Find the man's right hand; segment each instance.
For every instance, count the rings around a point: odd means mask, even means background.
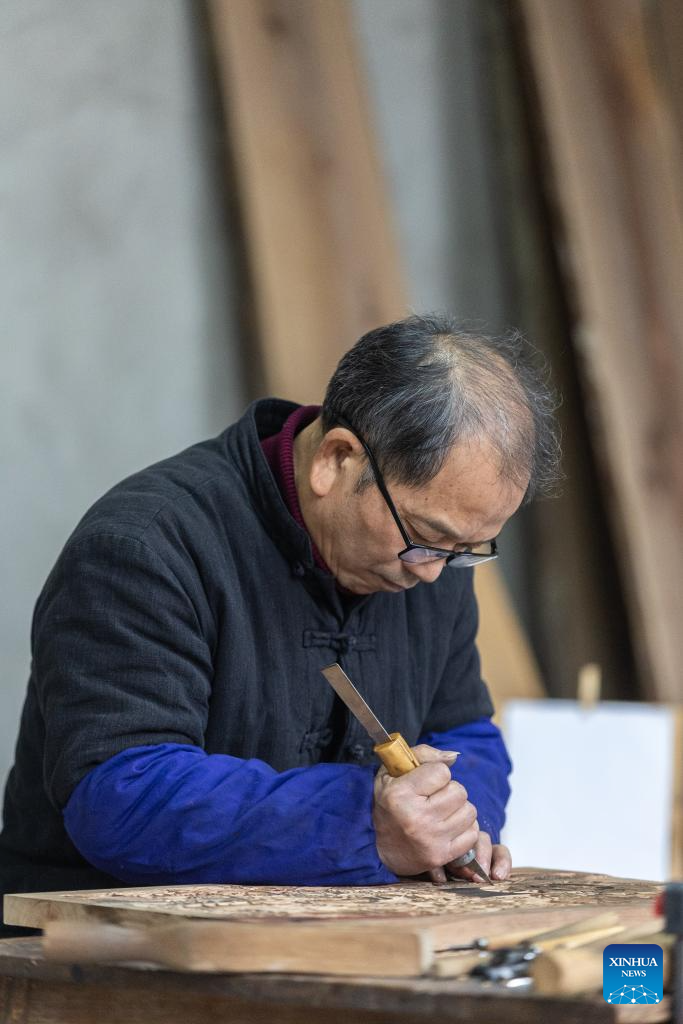
[[[380,858],[387,868],[398,876],[410,876],[429,871],[434,882],[446,881],[442,866],[461,856],[475,846],[479,835],[476,809],[467,799],[467,793],[463,786],[451,779],[450,768],[455,759],[453,754],[424,745],[412,748],[421,765],[404,776],[392,778],[383,766],[377,773],[374,790],[373,820],[376,833],[376,842]]]

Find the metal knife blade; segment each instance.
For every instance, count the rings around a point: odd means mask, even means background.
[[[337,662],[322,669],[322,673],[340,698],[362,725],[376,744],[390,742],[391,738],[341,667]]]

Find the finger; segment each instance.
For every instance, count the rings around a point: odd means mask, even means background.
[[[488,874],[490,870],[492,859],[492,843],[489,833],[484,831],[480,831],[479,838],[475,848],[475,857],[479,864]]]
[[[399,779],[394,781],[394,785],[404,785],[412,790],[419,796],[428,797],[447,786],[451,781],[450,771],[446,763],[433,762],[422,764]]]
[[[458,866],[450,863],[446,868],[447,875],[454,880],[464,880],[469,882],[481,884],[486,881],[481,876],[468,866]]]
[[[477,812],[475,807],[471,803],[467,802],[438,824],[438,830],[439,834],[447,834],[454,838],[469,830],[476,827],[478,836]]]
[[[463,880],[472,883],[481,884],[485,882],[480,876],[468,867],[457,867],[451,868],[450,865],[447,869],[447,875],[454,880]]]
[[[511,855],[508,848],[501,844],[495,844],[492,849],[491,869],[490,873],[491,877],[497,880],[504,880],[510,877],[512,866]]]
[[[420,764],[436,762],[442,762],[450,765],[454,764],[460,752],[454,751],[442,750],[430,746],[426,744],[420,744],[412,748],[412,750]]]
[[[429,874],[430,878],[433,884],[438,885],[442,885],[446,883],[447,879],[446,873],[444,868],[440,868],[430,869]]]
[[[465,855],[471,850],[476,848],[479,836],[479,827],[475,820],[474,825],[468,829],[464,830],[450,839],[447,844],[447,864],[449,865],[454,861]]]
[[[444,821],[467,805],[467,790],[460,784],[452,780],[444,787],[433,794],[427,797],[429,813],[435,815],[439,821]]]

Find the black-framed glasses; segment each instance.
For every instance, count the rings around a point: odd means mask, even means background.
[[[407,563],[422,564],[444,559],[449,567],[470,567],[498,558],[497,543],[495,539],[476,545],[468,545],[458,552],[414,543],[409,537],[387,488],[376,460],[370,448],[363,438],[345,418],[335,413],[334,417],[339,424],[353,433],[363,447],[368,458],[377,486],[385,501],[400,532],[406,547],[398,553],[398,558]]]

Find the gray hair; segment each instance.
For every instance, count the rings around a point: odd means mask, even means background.
[[[345,419],[369,445],[386,479],[415,487],[425,484],[439,472],[453,446],[461,442],[486,439],[500,458],[500,474],[520,486],[526,486],[525,503],[538,494],[551,494],[561,475],[559,433],[554,414],[558,403],[548,381],[548,371],[539,354],[517,330],[495,337],[463,330],[448,314],[415,315],[366,333],[341,359],[329,383],[322,408],[322,427],[325,432]],[[358,486],[360,490],[373,479],[367,466]]]

